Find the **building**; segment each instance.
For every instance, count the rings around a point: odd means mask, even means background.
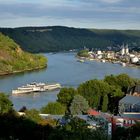
[[[102,55],[102,51],[98,50],[97,53],[97,55]]]
[[[137,63],[139,60],[140,59],[136,56],[132,57],[131,58],[131,62],[133,63]]]
[[[119,101],[119,113],[122,114],[128,112],[126,113],[131,113],[134,112],[132,113],[139,112],[140,114],[140,97],[136,96],[127,95]]]
[[[129,49],[127,44],[125,47],[123,43],[121,51],[121,55],[128,55],[129,53]]]
[[[106,56],[106,58],[111,59],[115,59],[115,52],[113,51],[107,51]]]

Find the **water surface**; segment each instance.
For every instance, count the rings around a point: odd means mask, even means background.
[[[37,71],[15,74],[7,76],[1,76],[0,79],[0,91],[4,92],[9,95],[10,95],[10,98],[14,104],[14,106],[17,110],[21,108],[23,106],[27,106],[27,108],[39,108],[51,101],[55,101],[57,99],[57,95],[59,91],[47,92],[38,93],[26,95],[18,96],[11,96],[11,90],[26,84],[34,81],[39,82],[47,82],[52,83],[57,82],[61,84],[63,86],[72,87],[76,87],[81,83],[87,80],[96,78],[98,79],[102,79],[106,75],[114,74],[116,75],[122,73],[126,73],[131,76],[136,78],[140,78],[140,68],[124,67],[118,64],[106,63],[99,62],[93,61],[87,61],[84,63],[79,63],[75,57],[75,53],[55,53],[57,54],[50,53],[46,53],[48,54],[44,54],[48,59],[48,68],[46,69],[41,70]]]

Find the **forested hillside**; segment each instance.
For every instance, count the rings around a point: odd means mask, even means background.
[[[44,56],[31,54],[23,51],[22,50],[19,46],[19,45],[14,42],[13,40],[6,36],[0,33],[0,75],[13,73],[18,72],[29,70],[39,69],[45,67],[46,67],[47,60],[46,59]]]
[[[85,46],[88,48],[94,48],[107,49],[111,48],[109,46],[113,47],[111,49],[117,50],[119,49],[119,45],[122,45],[122,43],[128,44],[130,48],[137,49],[135,50],[140,50],[140,30],[111,30],[87,29],[73,28],[58,26],[51,26],[49,27],[31,27],[11,28],[0,28],[0,32],[1,32],[6,35],[7,35],[16,41],[20,45],[22,49],[27,51],[36,53],[37,52],[42,52],[61,51],[75,49],[80,49],[84,47]]]

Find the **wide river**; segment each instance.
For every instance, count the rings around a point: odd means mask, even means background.
[[[26,84],[34,81],[39,82],[45,82],[52,83],[57,82],[61,84],[62,86],[71,87],[76,87],[81,83],[87,80],[96,78],[98,79],[102,79],[106,75],[114,74],[116,75],[122,73],[126,73],[131,76],[136,78],[140,78],[140,68],[123,67],[119,64],[105,63],[93,61],[87,61],[83,63],[78,62],[76,58],[75,57],[75,53],[57,53],[55,54],[49,53],[45,54],[44,54],[48,59],[48,68],[46,69],[40,70],[38,71],[28,72],[6,76],[1,76],[0,79],[0,91],[10,95],[10,99],[11,99],[14,105],[15,109],[19,110],[22,106],[26,106],[28,108],[40,108],[45,105],[49,102],[54,101],[57,99],[57,95],[59,91],[47,92],[37,93],[19,96],[12,96],[11,94],[11,90],[23,85],[27,85]]]

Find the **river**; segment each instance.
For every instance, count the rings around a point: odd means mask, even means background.
[[[126,73],[131,76],[136,78],[140,78],[140,68],[124,67],[118,64],[106,63],[99,62],[93,61],[87,61],[83,63],[78,62],[76,58],[75,57],[75,53],[45,53],[47,54],[43,54],[48,58],[48,68],[46,69],[30,72],[21,73],[5,76],[1,76],[0,79],[0,90],[1,92],[5,92],[5,94],[8,94],[13,103],[16,110],[19,110],[22,106],[26,106],[28,108],[40,108],[45,105],[49,102],[53,102],[56,101],[59,90],[50,92],[46,92],[30,94],[26,95],[16,96],[12,96],[11,94],[11,90],[23,85],[27,85],[26,84],[34,81],[37,82],[45,82],[52,83],[57,82],[61,84],[62,86],[67,87],[76,87],[81,83],[87,80],[96,78],[98,79],[102,79],[106,75],[114,74],[116,75],[122,73]]]

